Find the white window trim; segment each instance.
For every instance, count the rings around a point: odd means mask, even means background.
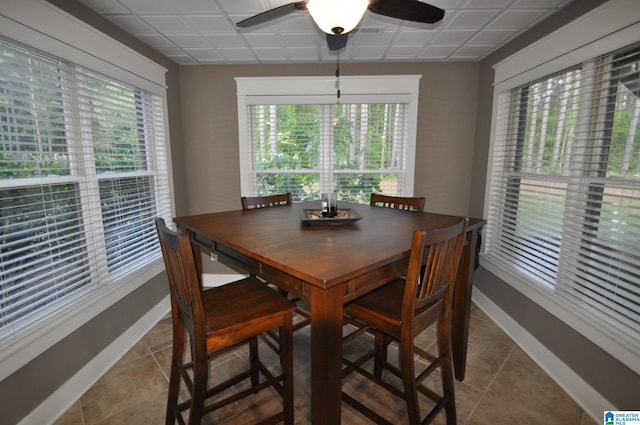
[[[299,103],[302,96],[309,104],[322,103],[336,103],[336,78],[321,76],[301,77],[237,77],[238,120],[241,185],[241,193],[251,193],[249,163],[242,159],[250,156],[250,138],[247,132],[248,105],[257,104],[272,104]],[[419,87],[420,75],[378,75],[376,76],[352,76],[340,77],[340,103],[358,103],[395,102],[408,104],[407,117],[407,134],[405,184],[405,191],[408,196],[413,194],[414,186],[417,126]]]
[[[166,69],[161,66],[43,0],[3,0],[0,4],[0,35],[92,69],[96,69],[111,77],[149,91],[162,97],[165,110],[165,133],[167,164],[170,170],[170,147],[165,80]],[[0,350],[0,381],[31,361],[43,352],[165,270],[162,258],[158,258],[114,285],[102,285],[101,289],[78,302],[72,303],[54,319],[25,330],[20,336],[6,338]],[[175,212],[172,177],[169,171],[169,194],[171,213]]]
[[[571,23],[498,63],[494,66],[495,70],[494,92],[489,154],[488,159],[484,213],[487,217],[489,211],[492,170],[494,166],[494,150],[496,142],[496,134],[500,134],[497,124],[497,113],[501,94],[510,89],[622,47],[628,46],[639,40],[640,28],[640,10],[636,0],[611,0]],[[482,254],[482,264],[485,268],[592,341],[631,369],[640,374],[640,345],[636,342],[628,340],[621,332],[598,321],[583,311],[563,303],[555,294],[552,288],[546,287],[533,280],[509,270]]]

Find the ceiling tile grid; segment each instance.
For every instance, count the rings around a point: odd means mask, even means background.
[[[78,0],[177,63],[183,65],[208,64],[309,63],[337,61],[337,52],[328,50],[325,35],[317,28],[307,11],[299,11],[258,26],[242,29],[236,28],[235,23],[264,11],[290,3],[285,0]],[[482,59],[527,29],[556,12],[573,0],[430,0],[429,3],[445,10],[445,18],[437,24],[424,24],[400,20],[367,12],[357,28],[349,34],[347,47],[338,53],[342,62],[475,61]]]

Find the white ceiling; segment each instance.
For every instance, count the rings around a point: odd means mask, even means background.
[[[238,30],[234,23],[264,11],[292,2],[291,0],[79,0],[174,61],[180,64],[250,64],[335,62],[337,53],[328,50],[324,34],[315,25],[307,12],[297,12],[258,27]],[[522,32],[559,10],[572,0],[430,0],[426,1],[445,10],[445,17],[440,23],[432,25],[403,21],[366,12],[358,28],[350,34],[346,49],[339,52],[341,62],[471,61],[480,60]]]

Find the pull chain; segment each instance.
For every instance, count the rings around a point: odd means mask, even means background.
[[[340,88],[340,53],[338,50],[337,54],[336,73],[336,80],[335,87],[337,91],[337,98],[336,103],[339,104],[341,95]]]

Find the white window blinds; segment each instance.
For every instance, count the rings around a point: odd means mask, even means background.
[[[153,223],[153,217],[170,215],[169,188],[165,153],[163,101],[159,96],[5,39],[0,40],[0,339],[66,308],[71,303],[106,284],[132,272],[160,256]]]
[[[640,45],[636,44],[589,60],[572,67],[501,93],[498,97],[485,254],[490,261],[516,271],[545,286],[569,309],[577,311],[597,328],[604,326],[621,342],[636,347],[640,342],[640,194]]]
[[[334,104],[261,104],[248,106],[248,122],[251,141],[250,184],[258,195],[286,192],[291,192],[295,201],[318,199],[321,192],[332,191],[338,193],[338,199],[359,202],[368,202],[370,193],[377,192],[398,195],[404,194],[404,177],[407,137],[407,104],[390,103],[376,104],[358,103]]]

